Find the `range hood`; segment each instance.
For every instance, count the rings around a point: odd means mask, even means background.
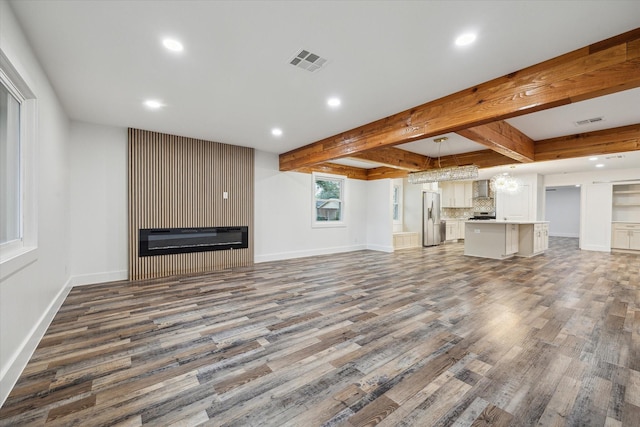
[[[487,199],[491,198],[490,195],[489,180],[480,180],[475,182],[477,183],[478,195],[473,199]]]

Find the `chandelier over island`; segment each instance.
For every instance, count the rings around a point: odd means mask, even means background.
[[[466,165],[464,166],[456,166],[452,167],[436,168],[423,171],[408,173],[408,182],[412,184],[416,184],[436,182],[446,181],[467,180],[478,178],[478,166],[474,165]]]
[[[454,153],[453,156],[456,162],[456,166],[446,167],[440,167],[440,150],[442,146],[441,143],[447,141],[449,137],[444,136],[433,139],[434,143],[438,144],[438,157],[437,164],[439,167],[411,173],[408,174],[408,182],[412,184],[419,184],[446,181],[469,180],[474,179],[478,177],[478,167],[475,165],[466,165],[462,166],[458,165],[458,160]],[[432,161],[430,157],[428,161]]]

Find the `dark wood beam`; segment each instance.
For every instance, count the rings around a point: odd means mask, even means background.
[[[517,161],[526,163],[534,161],[534,141],[530,138],[503,120],[494,122],[458,131],[457,134],[469,139],[499,153]]]
[[[338,158],[352,156],[370,149],[400,144],[486,124],[492,122],[535,112],[640,86],[640,27],[626,33],[456,93],[299,148],[280,155],[280,171],[288,171]]]
[[[362,160],[371,161],[394,168],[410,171],[417,171],[426,169],[430,163],[430,158],[422,155],[393,147],[383,147],[372,150],[361,152],[352,157]]]
[[[598,155],[640,150],[640,124],[579,134],[548,139],[535,142],[535,161],[541,161],[555,160]]]

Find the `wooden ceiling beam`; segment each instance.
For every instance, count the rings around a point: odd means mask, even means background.
[[[458,134],[512,159],[522,163],[534,162],[534,141],[523,133],[506,122],[501,120],[483,125],[473,127],[455,132]]]
[[[299,148],[280,155],[280,171],[287,171],[343,157],[349,157],[370,149],[400,144],[478,126],[492,122],[535,112],[640,86],[640,27],[623,34],[456,93]]]
[[[535,161],[543,161],[564,159],[616,153],[640,150],[640,124],[636,124],[627,126],[554,138],[539,141],[535,142]]]
[[[362,160],[370,161],[394,168],[409,171],[417,171],[426,169],[432,160],[429,157],[393,147],[383,147],[358,153],[352,157]]]
[[[622,127],[537,141],[534,143],[535,153],[535,161],[544,161],[565,159],[617,153],[640,150],[640,123]],[[372,180],[388,178],[405,178],[408,174],[409,170],[383,166],[370,169],[366,169],[329,163],[325,163],[295,170],[302,173],[321,172],[342,175],[355,179],[366,180]],[[518,163],[518,161],[490,149],[441,157],[439,160],[433,158],[426,168],[414,170],[423,170],[435,168],[474,164],[481,168],[509,165]]]
[[[474,164],[480,168],[487,168],[497,166],[508,165],[513,164],[518,162],[510,158],[492,150],[482,150],[473,152],[451,155],[442,157],[437,161],[435,163],[436,167],[448,167],[468,165]]]
[[[338,175],[342,175],[352,179],[368,180],[367,169],[331,163],[327,162],[327,163],[318,164],[306,167],[296,169],[296,172],[306,173],[319,172]]]
[[[397,178],[403,178],[407,176],[409,172],[404,170],[388,167],[384,167],[373,168],[367,170],[367,180],[375,180],[388,178],[392,179]]]

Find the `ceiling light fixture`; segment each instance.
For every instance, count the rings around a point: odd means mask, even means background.
[[[341,101],[340,99],[336,97],[332,97],[327,100],[327,104],[331,107],[337,107],[341,105]]]
[[[589,159],[590,161],[594,161],[598,160],[598,157],[590,157]]]
[[[494,192],[500,192],[512,194],[516,194],[522,189],[522,185],[519,179],[511,176],[507,173],[501,173],[503,174],[498,174],[492,177],[490,181],[490,185]]]
[[[604,167],[606,165],[599,163],[601,164],[596,164],[595,167],[600,168]]]
[[[408,182],[412,184],[417,184],[446,181],[469,180],[478,177],[478,167],[475,165],[470,165],[447,167],[441,167],[440,164],[440,144],[438,147],[438,167],[417,172],[408,173]],[[447,140],[447,137],[440,137],[433,140],[433,141],[438,144]],[[457,157],[454,154],[454,160],[458,163]],[[431,160],[430,157],[426,167],[428,167]]]
[[[163,103],[157,100],[145,100],[143,104],[150,109],[160,109],[160,108],[165,106]]]
[[[283,132],[280,128],[273,128],[271,131],[272,135],[275,136],[280,136],[284,133]]]
[[[466,46],[472,44],[476,39],[476,34],[472,33],[465,33],[456,38],[455,43],[458,46]]]
[[[162,43],[163,43],[164,47],[171,51],[175,52],[179,52],[183,51],[184,48],[182,44],[178,41],[174,39],[171,39],[168,38],[164,39]]]

